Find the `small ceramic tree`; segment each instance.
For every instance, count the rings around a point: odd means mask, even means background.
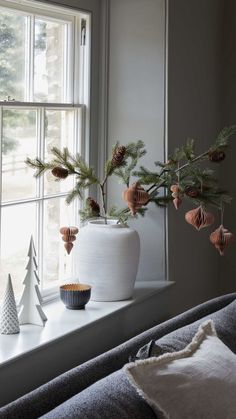
[[[37,273],[36,253],[32,235],[31,237],[30,244],[28,253],[29,261],[26,267],[27,271],[25,278],[23,283],[25,286],[19,305],[20,305],[19,320],[20,324],[26,324],[28,323],[36,325],[43,326],[47,320],[47,318],[41,307],[42,299],[38,285],[39,285],[39,279]]]
[[[8,280],[3,303],[1,311],[0,322],[0,333],[3,334],[16,334],[20,332],[19,323],[17,312],[16,304],[10,274],[8,276]]]

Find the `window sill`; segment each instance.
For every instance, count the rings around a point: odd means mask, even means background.
[[[144,301],[169,288],[174,283],[169,281],[159,281],[155,282],[137,282],[136,285],[133,299],[115,302],[96,302],[90,301],[87,305],[85,310],[70,310],[66,309],[62,302],[58,300],[44,306],[44,311],[48,318],[45,327],[26,325],[21,326],[20,334],[14,335],[0,335],[0,367],[4,366],[20,358],[25,357],[30,353],[46,346],[73,333],[78,333],[83,330],[94,325],[97,321],[109,318],[114,314],[120,311],[123,312],[127,309]]]

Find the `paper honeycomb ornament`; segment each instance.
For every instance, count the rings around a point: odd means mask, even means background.
[[[3,334],[16,334],[20,332],[19,323],[16,304],[10,273],[8,276],[8,280],[1,311],[0,320],[0,333]]]

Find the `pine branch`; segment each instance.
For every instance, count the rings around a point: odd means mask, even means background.
[[[80,197],[78,198],[83,199],[83,191],[81,190],[80,189],[79,185],[77,184],[74,189],[71,190],[68,194],[66,198],[66,202],[68,205],[71,204],[71,203],[75,198]]]
[[[216,141],[212,148],[218,149],[227,147],[229,139],[236,133],[236,125],[231,125],[233,126],[224,127],[220,132],[217,137]]]
[[[53,169],[55,167],[54,164],[50,163],[46,163],[44,162],[40,159],[39,158],[31,159],[28,156],[25,163],[30,167],[37,170],[36,171],[34,174],[34,177],[39,177],[44,173],[49,170]]]
[[[122,183],[123,183],[128,187],[129,185],[131,176],[134,175],[133,172],[139,161],[146,153],[145,145],[143,141],[140,140],[136,142],[137,143],[132,142],[125,146],[126,149],[124,161],[124,164],[117,169],[114,170],[114,174],[120,178]]]

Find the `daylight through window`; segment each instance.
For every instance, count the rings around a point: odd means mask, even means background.
[[[17,3],[0,0],[0,126],[1,148],[1,182],[0,195],[1,249],[0,298],[4,289],[8,272],[11,273],[16,294],[21,292],[27,260],[27,252],[31,233],[34,236],[38,257],[41,286],[45,293],[53,292],[55,285],[72,275],[75,268],[72,257],[67,256],[59,236],[59,228],[63,225],[73,225],[78,223],[77,216],[78,212],[77,203],[68,207],[65,203],[65,195],[73,186],[73,180],[69,179],[63,182],[56,182],[52,175],[46,174],[42,179],[34,179],[32,170],[26,166],[25,161],[28,156],[32,158],[38,156],[44,159],[50,156],[50,149],[54,146],[61,148],[67,146],[71,151],[83,153],[83,145],[87,140],[83,137],[88,101],[88,44],[84,39],[84,27],[89,25],[89,15],[59,7],[44,5],[40,8],[34,3]],[[83,26],[83,36],[80,35]]]

